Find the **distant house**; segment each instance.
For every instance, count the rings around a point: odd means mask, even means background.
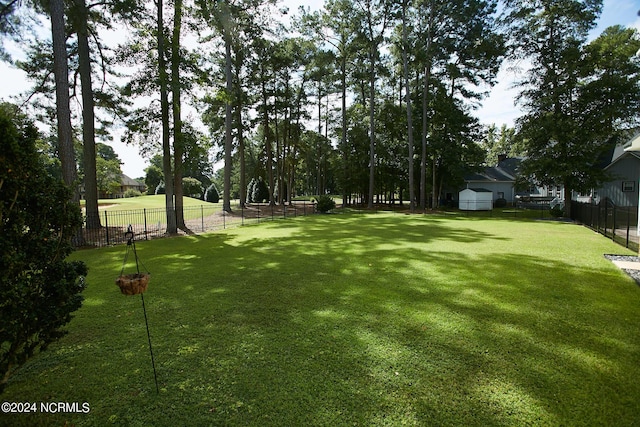
[[[146,191],[146,185],[139,181],[135,180],[124,174],[121,174],[120,179],[120,183],[119,187],[116,187],[109,193],[101,191],[99,194],[99,199],[119,198],[123,198],[128,190],[134,190],[144,194]]]
[[[516,200],[516,191],[515,187],[518,169],[522,159],[518,158],[507,158],[506,155],[499,155],[497,166],[487,167],[480,172],[467,175],[464,179],[467,188],[481,188],[492,193],[492,200],[505,199],[507,203],[514,204]]]
[[[532,208],[547,206],[554,201],[563,203],[564,199],[564,190],[563,186],[537,186],[532,184],[528,189],[518,191],[516,184],[520,174],[519,170],[523,159],[518,157],[514,158],[509,158],[504,155],[500,155],[496,166],[487,167],[480,172],[475,173],[465,176],[465,186],[468,188],[481,188],[489,190],[493,193],[493,201],[500,199],[504,199],[507,205],[515,205]]]
[[[604,170],[613,178],[611,180],[594,189],[586,194],[575,195],[574,199],[580,202],[586,202],[596,204],[603,200],[609,198],[616,206],[637,206],[639,198],[638,188],[640,179],[640,132],[636,136],[630,139],[624,144],[618,145],[608,152],[604,158],[603,165]]]

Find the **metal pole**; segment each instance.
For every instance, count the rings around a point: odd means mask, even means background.
[[[145,240],[148,240],[148,236],[147,221],[146,208],[143,208],[144,222],[144,226]]]
[[[105,216],[105,222],[106,240],[106,244],[109,245],[109,234],[108,217],[106,209],[104,212]]]
[[[147,333],[150,353],[151,357],[152,365],[154,374],[154,378],[156,387],[157,394],[159,394],[159,389],[158,384],[157,375],[152,347],[148,322],[144,300],[143,293],[140,293],[141,297],[144,315]]]

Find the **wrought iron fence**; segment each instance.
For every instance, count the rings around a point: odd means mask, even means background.
[[[235,227],[248,224],[307,215],[314,212],[316,206],[311,202],[303,201],[285,205],[253,204],[243,206],[237,205],[232,207],[232,212],[225,212],[220,206],[204,205],[183,208],[186,229],[177,231],[182,234],[195,234]],[[125,233],[130,225],[136,240],[146,240],[167,236],[167,213],[165,208],[156,208],[152,209],[122,210],[105,210],[100,213],[100,228],[87,228],[86,220],[83,229],[83,240],[82,245],[88,247],[100,247],[126,243]]]
[[[627,248],[638,251],[638,235],[637,231],[638,221],[638,206],[616,206],[609,199],[605,199],[598,204],[572,202],[571,211],[571,215],[572,219],[584,225],[609,238]]]

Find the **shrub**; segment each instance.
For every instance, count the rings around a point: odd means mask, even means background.
[[[253,189],[252,198],[253,202],[257,203],[261,203],[269,200],[270,196],[268,187],[265,181],[261,177],[255,180],[255,184]]]
[[[207,202],[214,203],[218,203],[220,199],[219,193],[215,185],[215,184],[212,183],[206,190],[205,195],[205,201]]]
[[[334,202],[333,198],[328,195],[322,195],[317,197],[316,198],[317,206],[317,210],[322,213],[326,213],[333,209],[335,209],[336,205],[335,200]]]
[[[502,198],[497,198],[494,203],[494,207],[499,208],[503,208],[507,206],[507,202],[506,199]]]
[[[246,203],[253,203],[254,199],[253,198],[253,194],[256,183],[256,179],[254,178],[253,177],[247,187],[247,190]]]
[[[203,194],[203,187],[201,181],[195,178],[191,177],[184,177],[182,181],[183,187],[183,195],[194,198],[202,198]]]
[[[153,195],[159,183],[163,182],[163,172],[161,168],[155,165],[151,165],[145,169],[145,184],[147,187],[147,194]]]
[[[562,208],[558,205],[557,205],[550,209],[550,214],[552,217],[559,218],[564,216],[564,212]]]
[[[73,313],[81,306],[86,268],[82,262],[69,262],[64,259],[73,251],[71,239],[83,222],[79,205],[71,202],[69,189],[59,180],[44,172],[44,165],[36,149],[36,142],[39,137],[36,128],[23,117],[17,114],[15,108],[4,103],[0,108],[0,180],[2,188],[0,195],[0,311],[0,393],[13,372],[39,351],[45,350],[49,344],[64,335],[62,327],[70,321]]]
[[[124,192],[123,197],[125,198],[129,198],[142,196],[142,194],[140,191],[133,189],[128,189],[128,190]]]

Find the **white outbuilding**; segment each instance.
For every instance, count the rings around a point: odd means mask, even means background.
[[[480,188],[468,188],[459,192],[459,209],[462,210],[473,211],[488,210],[492,210],[493,206],[493,193],[491,190]]]

